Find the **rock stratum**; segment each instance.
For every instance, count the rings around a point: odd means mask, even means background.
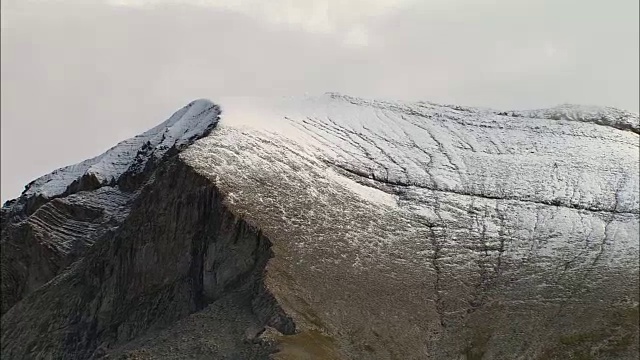
[[[337,94],[316,97],[269,99],[229,99],[218,106],[206,100],[194,101],[154,129],[119,144],[100,156],[46,175],[27,185],[22,195],[2,206],[2,251],[1,354],[3,359],[596,359],[636,359],[638,355],[639,247],[639,115],[615,109],[567,105],[532,111],[502,111],[425,103],[365,100]]]

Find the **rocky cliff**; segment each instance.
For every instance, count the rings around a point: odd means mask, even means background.
[[[203,99],[192,103],[152,130],[117,145],[101,156],[56,171],[29,184],[21,196],[2,207],[2,357],[16,359],[165,358],[242,359],[636,359],[638,354],[639,166],[638,115],[608,108],[569,106],[530,111],[503,111],[431,104],[365,100],[336,94],[315,97],[276,99],[229,99],[219,107]]]

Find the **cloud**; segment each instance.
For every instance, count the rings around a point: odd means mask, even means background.
[[[367,30],[364,26],[360,26],[356,25],[351,28],[347,33],[344,39],[344,43],[348,45],[357,46],[367,46],[370,40],[369,38],[369,34]]]
[[[367,23],[373,18],[382,16],[392,11],[408,7],[418,0],[315,0],[311,1],[299,0],[272,0],[268,1],[256,0],[108,0],[107,3],[116,6],[144,8],[161,6],[168,4],[186,4],[236,12],[276,26],[283,26],[312,33],[327,34],[333,34],[342,38],[345,44],[356,46],[366,46],[369,42]]]

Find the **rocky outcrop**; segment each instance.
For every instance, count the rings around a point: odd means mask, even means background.
[[[3,208],[3,263],[2,355],[9,358],[140,358],[303,359],[496,359],[635,358],[638,350],[639,173],[637,115],[611,109],[571,107],[516,113],[432,104],[364,100],[335,94],[318,97],[278,100],[251,99],[227,105],[220,124],[209,134],[168,152],[135,176],[121,175],[113,182],[83,180],[84,171],[67,184],[92,184],[36,202],[37,190]],[[8,262],[4,250],[8,245],[29,251],[15,251]],[[5,282],[20,295],[4,299]],[[47,261],[50,247],[62,255]]]
[[[109,231],[120,225],[129,212],[129,203],[134,195],[120,191],[112,187],[104,187],[88,193],[83,192],[52,200],[39,207],[27,220],[14,223],[3,224],[2,241],[0,245],[2,252],[2,315],[24,296],[36,290],[53,278],[61,271],[83,255],[87,248],[91,247],[96,240],[102,238]]]
[[[2,208],[1,266],[2,294],[0,310],[2,315],[19,300],[52,279],[61,271],[83,255],[84,251],[108,232],[117,229],[128,214],[133,200],[137,197],[140,188],[149,178],[157,166],[199,138],[206,136],[219,121],[220,108],[207,100],[198,100],[189,104],[158,126],[140,135],[122,142],[101,155],[78,164],[59,169],[28,184],[20,197],[5,204]]]
[[[129,215],[118,228],[105,234],[73,265],[8,310],[3,316],[2,353],[10,358],[67,358],[72,359],[96,357],[110,348],[126,343],[149,330],[163,328],[233,292],[238,298],[238,303],[249,307],[256,328],[271,326],[286,334],[293,334],[296,326],[281,311],[262,283],[264,267],[271,256],[270,241],[254,227],[226,210],[223,198],[209,181],[175,159],[168,161],[153,174],[153,178],[143,189],[132,205]],[[222,332],[225,325],[231,328],[235,325],[231,322],[219,325]]]

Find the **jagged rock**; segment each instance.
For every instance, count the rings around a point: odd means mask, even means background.
[[[111,231],[118,228],[126,217],[141,185],[152,173],[156,166],[200,137],[206,136],[219,121],[220,108],[207,100],[200,100],[190,103],[167,120],[149,131],[120,143],[101,155],[78,164],[59,169],[28,184],[20,197],[7,203],[2,209],[2,226],[1,253],[2,297],[0,309],[3,314],[25,295],[40,287],[81,256],[88,247]]]
[[[636,358],[638,350],[639,170],[638,115],[608,108],[564,106],[546,110],[510,112],[432,104],[366,100],[329,93],[322,97],[228,100],[219,124],[217,106],[202,100],[169,119],[190,118],[166,141],[159,126],[126,146],[125,157],[118,150],[53,173],[31,183],[20,198],[5,205],[2,215],[2,358],[187,358],[374,359]]]

